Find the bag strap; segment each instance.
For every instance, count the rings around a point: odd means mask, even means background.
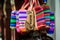
[[[24,0],[24,2],[20,9],[18,10],[27,10],[25,9],[29,6],[29,2],[26,1],[28,0]],[[27,3],[27,4],[26,5],[26,3]]]
[[[39,1],[37,0],[33,0],[35,6],[33,7],[37,6],[40,6]]]
[[[16,10],[15,4],[15,0],[11,0],[10,2],[11,4],[11,8],[12,10]]]
[[[7,18],[6,9],[5,11],[6,7],[6,0],[4,0],[3,11],[5,18]]]

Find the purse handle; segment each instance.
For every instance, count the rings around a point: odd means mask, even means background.
[[[29,0],[27,3],[27,0],[24,0],[24,2],[20,9],[18,10],[26,10],[27,7],[29,8],[27,10],[31,10],[33,7],[33,5],[38,6],[36,5],[40,5],[38,0]],[[28,7],[28,6],[29,6],[30,7]]]
[[[34,7],[40,5],[38,0],[29,0],[29,2],[30,6],[28,10],[33,10]]]
[[[33,0],[33,1],[35,5],[36,6],[40,6],[39,1],[37,0]]]
[[[26,10],[27,6],[29,6],[29,2],[26,1],[28,0],[24,0],[24,2],[20,9],[18,10]],[[27,3],[27,4],[26,5],[26,3]]]

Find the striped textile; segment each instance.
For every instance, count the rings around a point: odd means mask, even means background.
[[[11,29],[15,29],[16,25],[16,14],[17,10],[16,12],[15,10],[11,12],[10,21],[10,27]]]
[[[26,31],[25,24],[27,17],[27,11],[25,10],[19,10],[16,15],[16,27],[18,32],[23,31],[22,32]],[[18,31],[18,30],[19,30],[20,31]]]
[[[43,12],[44,12],[44,16],[46,25],[50,26],[50,10],[49,6],[46,5],[43,9],[44,9]]]
[[[46,5],[44,9],[43,7],[44,10],[43,11],[45,16],[44,16],[46,23],[45,21],[46,25],[47,25],[51,27],[47,30],[48,34],[53,34],[54,32],[54,25],[55,27],[54,20],[54,13],[50,11],[50,9],[48,5]]]
[[[43,8],[39,6],[35,7],[36,16],[36,20],[38,31],[40,28],[40,26],[44,24],[45,21],[44,18],[45,20],[44,15]]]
[[[49,33],[47,34],[53,34],[54,33],[55,25],[55,20],[54,13],[52,12],[50,12],[50,30],[49,28],[47,32]]]
[[[54,13],[52,12],[50,12],[50,25],[51,27],[55,27],[55,20]]]

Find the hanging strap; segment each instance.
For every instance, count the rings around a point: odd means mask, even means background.
[[[40,5],[38,0],[33,0],[33,2],[35,6],[33,7],[37,6],[41,6]]]
[[[15,3],[15,1],[13,0],[9,1],[11,2],[11,8],[12,10],[16,10]]]
[[[3,11],[5,18],[7,17],[6,10],[5,11],[6,7],[6,0],[4,0]]]
[[[23,4],[19,10],[27,10],[25,8],[27,8],[27,6],[29,6],[29,2],[27,4],[26,3],[28,1],[24,0],[24,2]],[[26,4],[26,5],[25,4]]]

